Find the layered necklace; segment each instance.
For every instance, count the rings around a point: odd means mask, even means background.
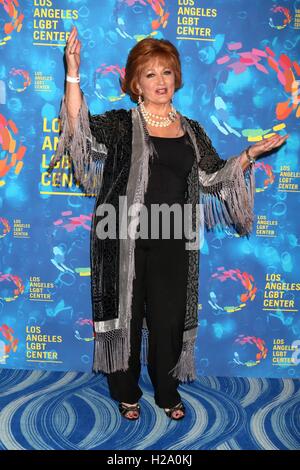
[[[159,127],[167,127],[171,124],[176,120],[177,112],[172,103],[171,106],[171,110],[168,114],[167,117],[159,116],[161,115],[154,114],[146,110],[143,102],[140,102],[139,105],[140,110],[146,123],[150,125],[150,126]]]

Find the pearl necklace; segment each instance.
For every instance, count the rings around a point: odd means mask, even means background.
[[[142,101],[139,105],[140,109],[145,121],[150,125],[156,127],[168,127],[171,123],[175,121],[176,119],[177,112],[173,105],[171,103],[171,111],[169,112],[167,117],[165,117],[158,115],[152,113],[146,110],[143,102]]]

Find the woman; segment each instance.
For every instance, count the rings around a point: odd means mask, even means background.
[[[125,236],[121,235],[124,219],[128,227],[128,208],[145,207],[149,209],[155,204],[177,205],[181,208],[190,207],[189,232],[197,235],[203,223],[211,230],[218,224],[224,227],[230,227],[242,236],[248,236],[251,231],[253,218],[254,176],[253,168],[256,157],[281,145],[288,137],[276,135],[253,145],[239,155],[223,161],[217,154],[203,128],[196,122],[182,116],[172,105],[173,94],[182,86],[179,53],[169,41],[147,38],[139,42],[129,53],[122,88],[139,105],[131,110],[113,110],[101,115],[90,116],[80,85],[79,69],[81,44],[74,26],[68,40],[65,53],[67,66],[66,90],[61,109],[61,133],[55,157],[50,165],[49,170],[67,153],[71,159],[76,180],[80,182],[86,192],[96,194],[91,240],[92,299],[95,336],[94,370],[106,372],[111,396],[118,401],[121,414],[127,419],[138,419],[140,412],[139,400],[142,394],[139,386],[141,342],[144,360],[148,360],[148,371],[154,388],[156,404],[165,410],[168,417],[177,420],[184,417],[185,409],[177,389],[180,382],[195,379],[194,350],[197,328],[199,245],[187,246],[186,231],[181,238],[177,238],[175,220],[170,223],[171,236],[165,240],[159,223],[158,239],[137,237],[143,219],[141,215]],[[105,208],[113,207],[117,222],[109,237],[104,235]]]

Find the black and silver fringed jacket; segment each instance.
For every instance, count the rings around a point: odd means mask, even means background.
[[[100,115],[90,115],[84,95],[74,131],[70,134],[65,102],[63,98],[60,114],[61,132],[56,152],[47,171],[51,172],[57,162],[67,155],[71,161],[76,181],[80,183],[86,194],[96,195],[91,235],[91,273],[93,317],[95,333],[94,370],[108,373],[127,369],[130,352],[130,324],[133,280],[135,275],[134,268],[134,255],[135,241],[134,237],[119,237],[119,224],[120,216],[128,217],[119,201],[126,196],[127,209],[133,204],[138,203],[143,204],[148,181],[149,162],[153,149],[138,108],[130,110],[112,110]],[[240,154],[222,161],[204,130],[197,122],[181,116],[182,126],[187,133],[194,148],[195,160],[188,177],[186,203],[192,206],[192,228],[195,233],[199,233],[204,225],[208,230],[218,226],[230,228],[242,236],[249,236],[253,226],[254,183],[254,170],[251,164],[244,173],[240,163]],[[178,362],[172,371],[173,376],[184,382],[196,378],[194,351],[198,321],[198,296],[199,246],[195,246],[189,253],[188,277],[185,322],[182,351]],[[97,237],[97,224],[100,219],[99,209],[104,203],[113,205],[116,212],[116,238]],[[147,358],[147,341],[143,341],[143,360]],[[147,333],[147,326],[144,322],[144,332]]]

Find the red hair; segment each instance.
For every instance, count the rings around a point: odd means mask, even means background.
[[[150,60],[158,59],[172,68],[175,76],[175,92],[182,86],[182,79],[180,58],[179,53],[175,46],[170,41],[163,39],[145,38],[136,44],[129,53],[127,60],[124,79],[121,82],[121,87],[124,92],[130,95],[131,99],[136,102],[138,99],[139,93],[137,87],[137,83],[139,80],[141,71]]]

